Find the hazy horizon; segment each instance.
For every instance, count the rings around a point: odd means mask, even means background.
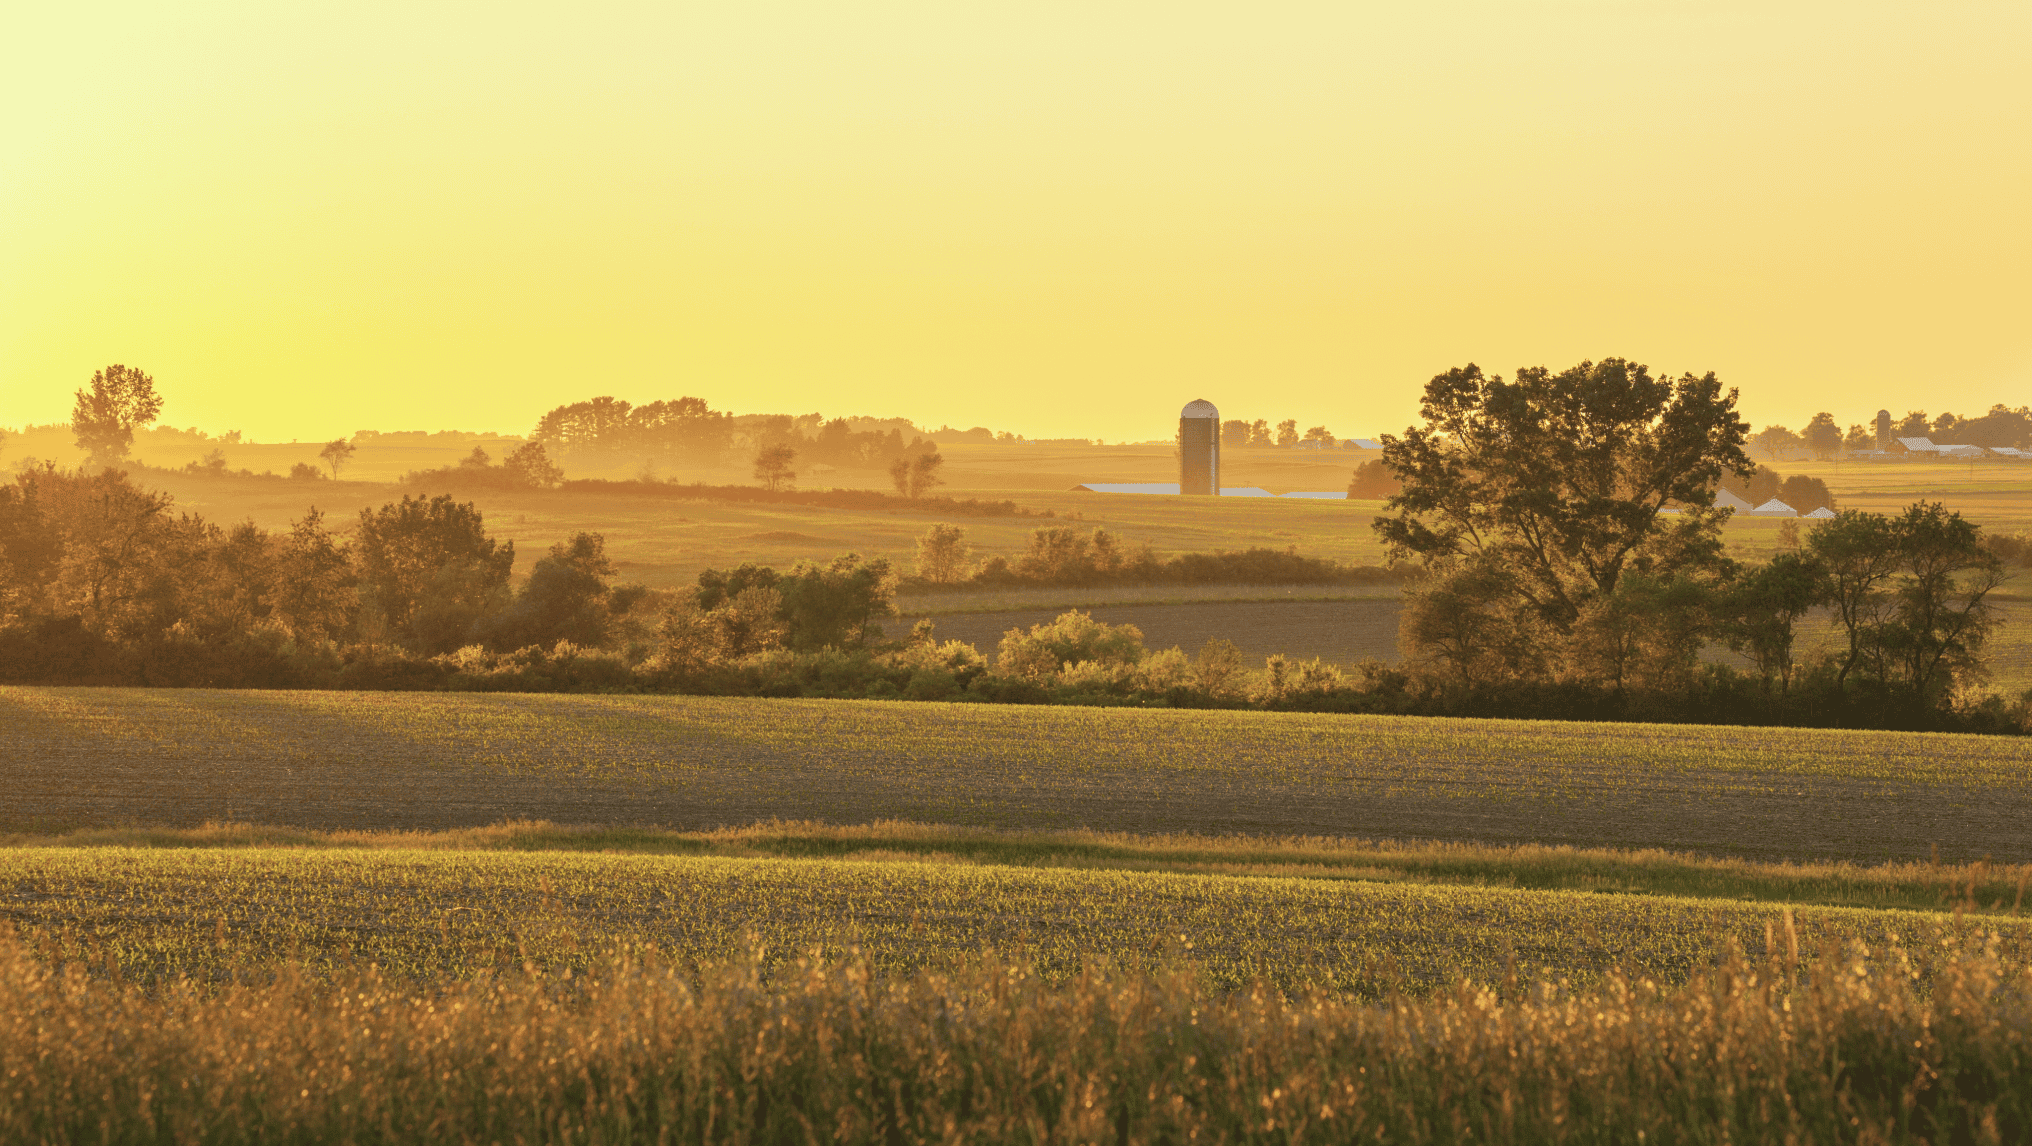
[[[0,424],[61,422],[94,369],[120,361],[155,375],[166,423],[275,441],[427,426],[522,434],[551,406],[605,393],[638,402],[689,394],[728,410],[893,416],[1042,437],[1163,438],[1184,401],[1366,437],[1412,424],[1424,380],[1470,360],[1497,372],[1625,355],[1664,373],[1717,371],[1754,424],[1798,425],[1823,408],[1846,425],[1881,408],[1967,414],[2026,400],[2032,223],[2020,205],[2032,166],[2032,81],[2015,58],[2032,38],[2032,9],[2006,3],[1754,5],[1567,1],[1358,10],[1326,4],[828,8],[802,1],[680,12],[649,5],[449,9],[370,4],[279,11],[239,1],[189,11],[110,3],[22,12],[0,54],[0,234]]]

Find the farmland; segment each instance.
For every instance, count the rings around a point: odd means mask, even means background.
[[[1023,959],[1048,975],[1065,976],[1091,957],[1147,969],[1186,951],[1211,985],[1230,990],[1259,979],[1376,995],[1395,986],[1423,994],[1463,977],[1494,983],[1513,969],[1588,985],[1616,966],[1662,982],[1682,982],[1730,941],[1763,955],[1773,907],[1737,901],[1313,879],[970,865],[872,851],[852,860],[382,850],[33,848],[0,852],[0,876],[12,889],[6,913],[25,941],[50,963],[115,961],[122,977],[214,977],[290,960],[326,974],[341,964],[370,964],[418,982],[462,978],[503,963],[584,970],[620,947],[649,945],[680,961],[724,962],[757,943],[780,958],[816,949],[835,959],[853,946],[885,974],[955,967],[991,948]],[[1837,908],[1798,908],[1796,943],[1883,946],[1953,922],[1943,916]],[[2032,932],[2018,919],[1984,919],[2015,955],[2032,954]]]
[[[0,829],[51,829],[129,823],[194,826],[214,819],[326,828],[456,828],[519,818],[705,829],[774,818],[852,823],[892,819],[998,827],[1339,836],[1644,848],[1790,860],[2032,860],[2032,743],[2014,738],[1769,728],[1592,724],[1296,714],[670,697],[317,693],[9,688],[0,691],[0,783],[9,794]]]

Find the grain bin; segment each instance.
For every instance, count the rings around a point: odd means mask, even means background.
[[[1218,496],[1220,488],[1219,412],[1213,404],[1204,400],[1194,400],[1181,410],[1179,435],[1180,451],[1180,494]]]

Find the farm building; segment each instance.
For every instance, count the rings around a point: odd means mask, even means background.
[[[1748,511],[1751,516],[1774,517],[1799,517],[1798,511],[1789,505],[1774,498]]]
[[[1833,510],[1825,506],[1821,506],[1802,516],[1808,519],[1824,520],[1833,518],[1837,515]]]
[[[1750,511],[1752,507],[1751,503],[1739,496],[1725,489],[1721,489],[1717,493],[1713,503],[1714,507],[1730,509],[1740,512]]]
[[[1211,496],[1223,493],[1219,486],[1220,461],[1219,412],[1213,404],[1204,400],[1193,400],[1181,410],[1179,426],[1180,462],[1180,480],[1176,492],[1188,495]]]
[[[1343,500],[1347,499],[1348,494],[1344,491],[1295,491],[1277,495],[1286,498],[1321,499],[1336,499]]]

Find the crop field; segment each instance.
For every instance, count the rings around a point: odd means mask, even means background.
[[[456,828],[523,818],[567,823],[708,828],[780,818],[857,824],[887,819],[1000,827],[1335,836],[1635,847],[1777,859],[2032,861],[2032,740],[1964,735],[1227,712],[674,697],[326,693],[0,688],[0,831],[134,823],[193,826],[215,819],[328,828]]]
[[[846,860],[520,853],[264,849],[208,850],[33,848],[0,852],[6,917],[46,962],[95,964],[125,976],[214,978],[291,961],[317,970],[372,964],[404,979],[441,980],[526,961],[550,971],[593,966],[621,947],[649,946],[680,961],[726,962],[759,943],[777,959],[817,949],[834,959],[855,947],[881,972],[953,968],[994,949],[1061,977],[1092,957],[1146,970],[1186,955],[1216,987],[1232,989],[1258,979],[1374,994],[1396,987],[1422,994],[1465,976],[1488,983],[1518,972],[1587,985],[1613,967],[1664,982],[1682,982],[1731,940],[1758,954],[1773,940],[1816,949],[1829,941],[1883,947],[1954,923],[1941,915],[1834,908],[1798,908],[1789,937],[1771,905],[1732,901],[1305,879],[944,864],[874,851]],[[1991,917],[1981,921],[2016,956],[2032,951],[2027,922]]]

